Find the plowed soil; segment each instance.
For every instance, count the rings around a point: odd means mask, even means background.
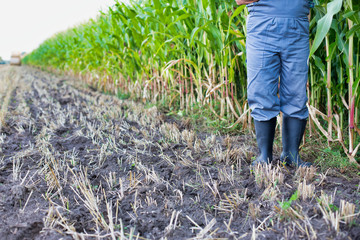
[[[360,239],[359,199],[360,193],[358,178],[341,177],[332,170],[320,173],[316,168],[304,169],[287,168],[278,163],[267,167],[251,167],[250,163],[257,152],[252,135],[224,136],[194,131],[186,122],[169,118],[154,107],[146,108],[140,103],[120,99],[93,91],[75,79],[57,76],[28,67],[0,67],[0,239]]]

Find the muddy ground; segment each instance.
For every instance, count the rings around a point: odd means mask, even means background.
[[[297,170],[279,165],[250,168],[251,159],[257,154],[253,136],[243,135],[230,137],[194,132],[186,122],[172,120],[154,107],[145,109],[141,104],[101,94],[68,77],[59,77],[27,67],[0,67],[0,239],[255,239],[360,239],[359,199],[360,193],[359,185],[360,179],[341,177],[334,171],[320,172],[314,168]]]

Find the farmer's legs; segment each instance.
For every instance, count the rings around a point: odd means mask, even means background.
[[[284,150],[282,157],[289,163],[300,163],[299,158],[290,156],[298,155],[298,147],[305,128],[304,122],[308,115],[306,104],[307,59],[309,50],[308,33],[309,29],[308,22],[304,21],[309,12],[309,5],[307,1],[301,0],[286,1],[278,0],[262,1],[256,2],[248,6],[250,15],[247,26],[247,54],[248,86],[248,99],[249,105],[252,110],[252,116],[255,121],[255,129],[261,154],[255,162],[266,162],[272,158],[271,153],[273,137],[274,119],[281,110],[284,114],[285,118],[284,122],[285,134],[283,138]],[[278,78],[281,71],[280,101],[277,96],[278,88]]]
[[[260,150],[260,154],[252,164],[263,163],[268,163],[272,161],[272,151],[276,122],[276,117],[279,113],[280,109],[280,102],[277,95],[278,89],[278,79],[280,71],[280,57],[276,45],[267,42],[268,32],[273,27],[272,18],[265,19],[263,18],[251,18],[248,24],[247,47],[247,63],[248,85],[248,101],[249,105],[252,110],[252,117],[254,118],[256,135],[258,146]]]
[[[308,31],[308,22],[302,18],[276,18],[251,18],[250,26],[247,38],[248,102],[252,111],[252,116],[255,121],[255,128],[260,151],[260,155],[254,163],[265,163],[271,161],[272,157],[272,146],[274,135],[275,122],[274,119],[281,110],[284,114],[283,139],[283,152],[281,158],[289,164],[308,166],[308,163],[302,162],[299,156],[298,150],[305,128],[308,111],[306,105],[307,99],[306,92],[307,74],[308,70],[307,61],[309,52]],[[278,78],[280,74],[280,100],[277,96],[278,88]]]
[[[286,162],[288,165],[305,166],[310,166],[311,164],[302,161],[299,155],[299,147],[304,133],[308,115],[308,110],[306,106],[307,99],[306,92],[306,87],[308,75],[308,67],[307,63],[309,52],[308,24],[307,20],[296,19],[292,19],[287,22],[289,25],[289,32],[280,55],[282,64],[280,82],[280,107],[283,114],[283,128],[282,135],[283,151],[281,155],[281,160]]]

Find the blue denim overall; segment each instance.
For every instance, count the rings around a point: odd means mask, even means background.
[[[247,39],[246,43],[247,59],[248,92],[248,102],[252,111],[251,116],[258,121],[267,121],[278,115],[280,111],[286,116],[304,120],[308,117],[306,87],[308,75],[309,37],[309,24],[307,16],[309,14],[310,4],[308,0],[261,0],[248,5],[249,15],[247,21]],[[279,76],[280,78],[280,89],[279,86]]]

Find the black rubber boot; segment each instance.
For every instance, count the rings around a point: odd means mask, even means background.
[[[294,165],[297,167],[310,167],[312,164],[308,162],[302,161],[299,154],[299,148],[305,129],[307,121],[306,119],[302,120],[302,119],[293,118],[284,116],[283,118],[282,139],[283,151],[280,158],[281,161],[286,163],[286,165]]]
[[[277,117],[273,118],[268,121],[258,121],[254,120],[255,126],[256,136],[258,147],[260,151],[260,155],[257,158],[252,164],[253,166],[259,164],[267,164],[271,163],[272,159],[273,143],[275,132],[276,122],[276,118]]]

